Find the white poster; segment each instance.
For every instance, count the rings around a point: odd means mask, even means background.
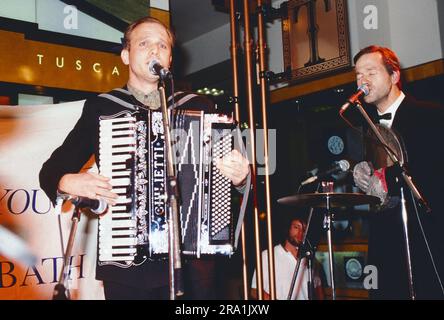
[[[59,215],[39,185],[38,175],[42,165],[56,148],[61,144],[80,116],[84,101],[77,101],[69,103],[35,106],[0,106],[0,299],[20,300],[25,299],[52,299],[55,286],[58,282],[63,265],[63,258],[72,224],[72,212],[73,206],[69,203],[65,203]],[[70,266],[70,279],[67,284],[70,290],[70,299],[104,299],[102,283],[95,280],[95,270],[97,227],[97,217],[82,214],[76,231]]]

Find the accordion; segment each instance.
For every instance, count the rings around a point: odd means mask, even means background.
[[[114,192],[120,195],[115,206],[109,206],[106,214],[99,216],[98,258],[100,264],[132,265],[150,259],[162,258],[168,254],[168,217],[166,189],[166,152],[161,111],[140,110],[135,112],[125,111],[112,116],[104,116],[100,117],[99,154],[99,170],[102,175],[110,177]],[[223,176],[215,166],[213,161],[231,152],[234,144],[233,135],[234,124],[232,118],[218,114],[207,114],[202,111],[177,110],[171,115],[173,159],[178,180],[180,197],[179,211],[181,249],[183,254],[198,257],[203,254],[231,255],[234,250],[231,181]]]

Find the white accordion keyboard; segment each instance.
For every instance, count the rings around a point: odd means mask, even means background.
[[[99,217],[99,261],[132,261],[137,251],[137,234],[135,214],[133,210],[131,194],[128,189],[131,184],[132,167],[136,150],[136,131],[135,133],[136,119],[133,117],[123,117],[125,118],[106,119],[100,120],[100,147],[99,151],[100,157],[99,166],[101,175],[111,178],[111,183],[113,187],[112,191],[120,195],[115,206],[109,206],[107,213]]]

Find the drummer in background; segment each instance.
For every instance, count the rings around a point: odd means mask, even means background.
[[[303,243],[303,237],[307,226],[305,220],[298,217],[294,217],[285,225],[284,238],[282,242],[274,247],[274,251],[276,280],[276,296],[277,300],[287,300],[294,272],[297,264],[300,245]],[[291,300],[309,300],[308,290],[309,272],[307,258],[303,258],[300,265],[296,281],[292,293]],[[313,274],[314,296],[314,300],[323,300],[324,296],[321,278],[319,275],[320,266],[314,258],[313,264],[314,270]],[[265,301],[270,299],[269,291],[268,262],[268,250],[262,251],[263,285],[263,297]],[[252,283],[251,295],[253,299],[257,299],[256,271],[254,272]]]
[[[365,103],[373,105],[376,109],[368,108],[369,113],[376,111],[379,116],[381,125],[391,128],[403,142],[408,156],[408,170],[413,179],[432,209],[431,215],[421,209],[417,216],[413,206],[407,206],[413,278],[417,299],[444,299],[441,281],[444,277],[444,241],[443,237],[444,213],[444,197],[442,185],[444,178],[444,149],[441,143],[436,144],[444,135],[444,107],[418,101],[402,92],[400,62],[396,54],[390,49],[377,46],[370,46],[360,51],[354,59],[358,87],[367,83],[369,94],[363,98]],[[381,168],[374,168],[375,163],[363,162],[354,167],[354,179],[357,186],[367,194],[378,196],[385,207],[383,211],[369,217],[369,264],[377,267],[378,273],[377,289],[370,290],[370,298],[375,299],[410,299],[407,264],[399,195],[400,186],[395,184],[394,167],[389,164]],[[375,156],[367,154],[368,159]],[[407,198],[411,195],[407,189]],[[426,244],[424,233],[427,238]]]

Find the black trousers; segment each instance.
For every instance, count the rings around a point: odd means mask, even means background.
[[[376,300],[406,300],[410,298],[405,242],[400,206],[393,209],[378,213],[370,217],[369,254],[369,264],[377,266],[378,274],[378,289],[370,291],[370,298]],[[413,209],[408,207],[409,236],[414,287],[417,299],[444,299],[436,274],[419,225]],[[433,229],[440,225],[427,220],[432,216],[422,214],[421,219],[433,255],[439,272],[442,246],[437,246],[441,241],[435,240],[436,234]]]
[[[216,288],[215,261],[201,259],[199,260],[193,260],[185,261],[183,265],[184,281],[184,287],[185,295],[179,299],[190,300],[211,300],[219,298]],[[153,288],[137,287],[126,284],[108,280],[103,281],[104,287],[105,299],[110,300],[168,300],[170,296],[169,291],[169,284],[162,286]]]
[[[136,287],[129,286],[124,284],[111,281],[103,281],[105,298],[107,300],[165,300],[169,299],[169,287],[167,286],[156,288],[145,289]]]

